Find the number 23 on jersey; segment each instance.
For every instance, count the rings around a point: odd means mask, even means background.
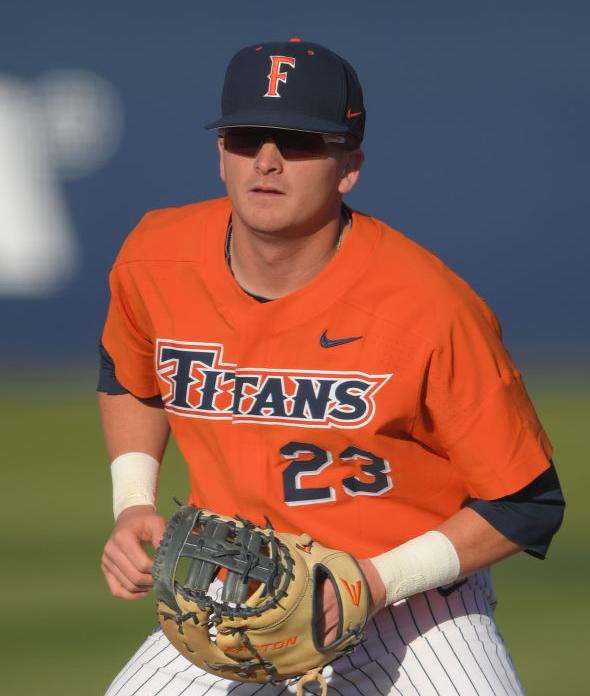
[[[316,504],[336,500],[336,486],[313,486],[313,477],[328,468],[336,465],[340,462],[358,461],[363,476],[348,476],[340,480],[339,485],[346,494],[352,496],[362,495],[378,496],[393,488],[393,483],[390,476],[390,466],[388,461],[368,451],[351,445],[339,453],[333,453],[312,443],[292,441],[280,448],[281,454],[288,463],[282,473],[284,501],[289,506]]]

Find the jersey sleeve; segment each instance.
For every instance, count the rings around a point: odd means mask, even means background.
[[[456,467],[471,497],[490,500],[508,495],[523,488],[549,467],[552,453],[551,445],[537,417],[521,378],[502,342],[500,326],[486,304],[473,293],[459,307],[455,307],[450,318],[443,323],[439,320],[438,341],[429,355],[415,426],[417,438],[447,457],[451,466]]]
[[[115,375],[115,366],[113,361],[101,342],[98,347],[99,359],[99,363],[97,387],[97,391],[105,393],[109,395],[120,395],[129,393],[127,389],[120,384]]]
[[[142,300],[140,283],[135,272],[140,263],[125,262],[125,245],[110,274],[109,282],[111,294],[110,303],[102,336],[102,343],[112,360],[117,381],[127,390],[139,398],[148,398],[159,394],[154,365],[154,350],[151,325],[148,312]]]
[[[546,557],[551,540],[562,524],[565,507],[565,502],[555,467],[551,464],[550,468],[546,470],[532,482],[516,493],[491,501],[474,499],[467,504],[507,538],[515,543],[532,556],[542,559]]]

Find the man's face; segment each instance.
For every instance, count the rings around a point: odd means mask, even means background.
[[[363,158],[361,150],[348,151],[337,145],[328,144],[322,149],[313,150],[313,143],[302,142],[302,152],[296,152],[297,140],[284,140],[279,132],[276,143],[272,138],[274,132],[269,130],[258,147],[247,148],[248,138],[237,138],[238,131],[228,135],[226,143],[223,137],[219,138],[220,172],[233,207],[234,216],[250,230],[266,234],[288,234],[294,237],[312,233],[339,216],[342,195],[349,192],[357,181]],[[252,134],[253,129],[247,129],[244,135]],[[310,148],[306,154],[305,146]]]

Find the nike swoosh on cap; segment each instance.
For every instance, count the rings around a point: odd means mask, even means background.
[[[346,113],[346,117],[347,119],[351,119],[356,117],[362,114],[362,111],[354,112],[352,111],[350,107],[349,107]]]
[[[337,339],[331,339],[327,337],[327,330],[324,330],[320,338],[320,345],[324,348],[328,348],[342,345],[358,340],[362,338],[362,336],[356,336]]]

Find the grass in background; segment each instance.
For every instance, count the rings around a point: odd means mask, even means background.
[[[20,696],[42,693],[46,696],[102,695],[113,676],[143,640],[156,621],[152,599],[130,603],[110,597],[99,570],[99,558],[112,524],[109,472],[100,433],[92,382],[82,380],[67,385],[4,389],[0,412],[3,432],[2,521],[4,551],[1,578],[5,606],[0,644],[3,661],[3,693]],[[586,499],[590,479],[584,455],[590,418],[590,391],[575,383],[550,384],[537,381],[528,386],[542,420],[556,448],[556,461],[568,502],[566,520],[545,563],[521,554],[497,566],[493,574],[499,599],[498,620],[530,696],[576,695],[586,693],[587,683],[582,650],[587,641],[586,587],[590,569]],[[160,487],[160,509],[168,516],[175,508],[172,496],[184,497],[188,488],[185,467],[174,445],[167,454]]]

